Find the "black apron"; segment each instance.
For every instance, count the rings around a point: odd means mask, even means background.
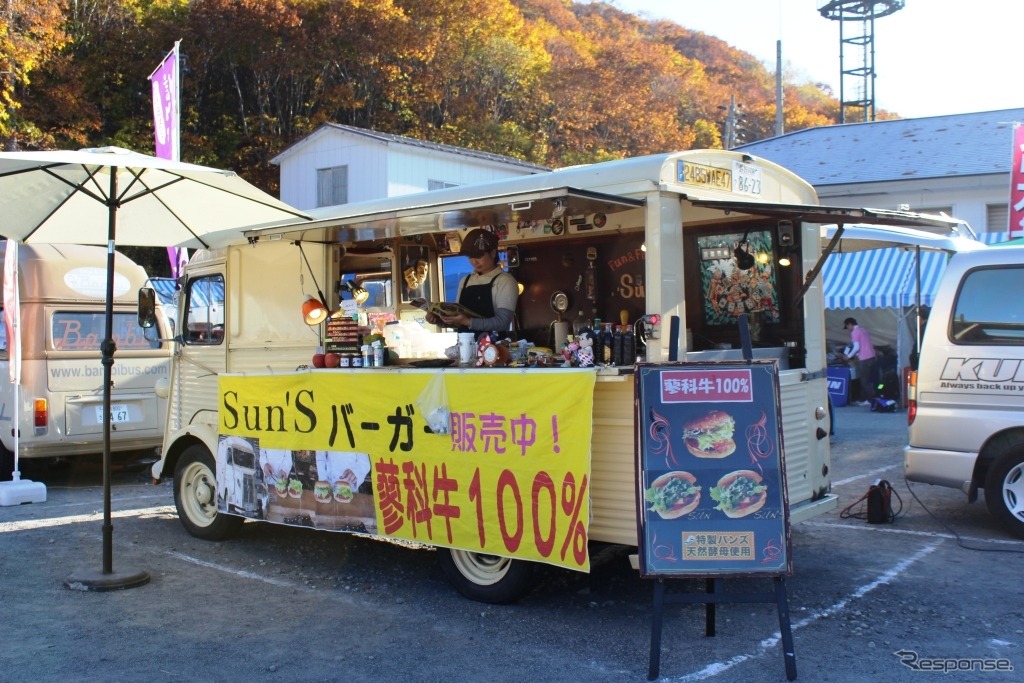
[[[460,294],[458,303],[476,313],[483,318],[489,318],[494,317],[496,313],[493,301],[492,290],[495,279],[503,273],[503,269],[498,269],[497,273],[486,283],[469,286],[465,284],[470,276],[465,276],[464,283]],[[471,331],[470,328],[460,326],[457,331],[464,332]]]

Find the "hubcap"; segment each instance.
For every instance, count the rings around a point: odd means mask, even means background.
[[[1003,498],[1005,506],[1012,516],[1020,521],[1024,521],[1024,464],[1020,464],[1010,469],[1004,480],[1003,487]]]
[[[186,467],[183,473],[181,485],[181,500],[183,511],[192,523],[204,527],[212,523],[216,516],[215,499],[215,486],[212,474],[206,466],[201,463],[193,462]]]
[[[469,552],[465,551],[453,550],[451,555],[461,574],[477,585],[491,585],[500,581],[506,576],[511,560],[504,557]]]

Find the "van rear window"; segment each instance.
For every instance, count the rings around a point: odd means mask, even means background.
[[[54,350],[63,351],[98,351],[105,334],[105,314],[101,312],[58,311],[54,313],[51,319],[51,336]],[[158,349],[160,345],[159,341],[150,341],[145,338],[143,330],[138,324],[136,313],[114,313],[113,319],[112,335],[118,350],[135,350]]]
[[[955,301],[951,332],[954,342],[962,344],[1024,344],[1024,300],[1015,295],[1024,280],[1024,267],[1009,266],[993,268],[981,268],[970,271],[964,277]]]

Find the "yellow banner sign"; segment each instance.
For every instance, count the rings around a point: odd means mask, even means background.
[[[236,472],[232,458],[253,460],[248,470],[258,492],[233,494],[230,486],[246,478],[232,474],[218,503],[222,509],[271,521],[338,530],[354,530],[478,552],[545,562],[578,570],[588,571],[587,541],[594,371],[580,369],[521,371],[479,369],[465,372],[330,370],[263,376],[222,375],[219,381],[221,438],[244,437],[260,455],[245,456],[237,446],[218,449],[218,472]]]

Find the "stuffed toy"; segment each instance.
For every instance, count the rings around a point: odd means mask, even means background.
[[[576,353],[579,367],[593,367],[595,359],[593,333],[589,330],[583,330],[578,334],[579,344],[579,348]]]

